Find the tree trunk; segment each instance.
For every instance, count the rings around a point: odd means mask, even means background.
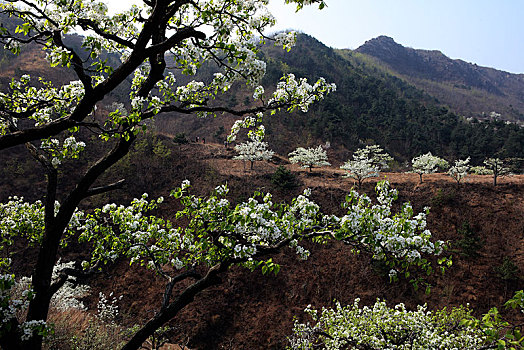
[[[214,285],[220,284],[222,282],[219,275],[227,270],[229,263],[222,263],[211,268],[206,275],[206,276],[194,283],[187,288],[168,306],[162,309],[139,330],[124,346],[121,350],[135,350],[140,349],[142,345],[154,332],[172,319],[186,306],[191,303],[200,292]]]
[[[11,330],[1,335],[0,340],[0,349],[9,350],[23,350],[24,348],[21,343],[19,335],[17,334],[18,326],[18,322],[16,318],[13,319],[8,322],[11,323],[10,329]],[[2,327],[5,329],[8,326],[6,325]]]
[[[127,154],[130,146],[136,137],[132,136],[126,141],[123,137],[119,142],[112,150],[92,166],[88,170],[80,180],[74,190],[71,192],[63,203],[57,215],[50,220],[47,218],[43,241],[39,251],[38,258],[32,276],[32,281],[35,297],[30,301],[26,321],[47,321],[47,317],[51,298],[56,291],[51,289],[52,272],[54,267],[61,238],[70,221],[73,214],[78,205],[88,194],[91,186],[101,174]],[[41,349],[42,343],[42,336],[34,335],[26,342],[24,342],[24,349],[33,350],[37,350]],[[46,210],[54,210],[48,208],[49,203],[46,203]],[[53,190],[48,187],[48,195]]]

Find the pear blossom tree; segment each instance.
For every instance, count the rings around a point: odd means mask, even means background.
[[[327,153],[322,146],[319,146],[315,148],[307,148],[299,147],[292,152],[288,154],[289,160],[292,164],[300,163],[302,168],[309,168],[310,173],[313,167],[329,166],[330,164],[328,161]]]
[[[485,160],[484,159],[484,164],[493,176],[493,185],[496,186],[497,184],[497,178],[500,177],[510,175],[510,170],[509,168],[505,166],[505,162],[502,160],[498,158],[489,158]]]
[[[446,246],[443,241],[433,241],[431,233],[426,227],[426,212],[415,215],[410,203],[404,203],[398,212],[391,210],[398,193],[385,182],[377,184],[377,205],[368,196],[351,191],[343,205],[347,213],[341,216],[327,215],[321,212],[319,205],[309,199],[311,191],[307,189],[289,204],[274,204],[270,194],[256,193],[247,201],[233,206],[227,197],[229,190],[225,185],[218,186],[209,197],[198,197],[190,194],[190,182],[186,180],[170,194],[181,202],[183,208],[174,214],[175,219],[186,218],[187,226],[177,226],[168,220],[148,214],[163,202],[163,198],[149,200],[147,194],[135,200],[128,206],[108,204],[89,213],[77,210],[67,229],[67,236],[76,234],[81,242],[90,242],[90,260],[82,263],[84,269],[94,269],[98,266],[111,263],[120,257],[127,257],[131,264],[140,265],[155,272],[165,280],[165,289],[160,308],[131,338],[122,349],[138,349],[148,337],[174,317],[202,291],[221,282],[221,277],[233,266],[239,266],[253,270],[259,268],[265,273],[277,273],[281,267],[272,261],[273,256],[287,247],[295,251],[300,259],[307,259],[310,252],[301,245],[303,241],[323,242],[329,239],[335,239],[351,246],[353,252],[369,252],[375,260],[383,261],[390,269],[390,278],[395,281],[400,275],[417,276],[416,271],[430,273],[435,268],[424,256],[441,255]],[[32,288],[16,299],[11,292],[16,283],[12,273],[1,276],[2,297],[0,305],[2,346],[9,350],[14,340],[2,338],[7,334],[19,337],[22,343],[27,342],[36,333],[45,336],[49,329],[44,320],[17,323],[15,311],[23,311],[35,297]],[[29,204],[20,199],[15,199],[3,206],[3,210],[14,213],[0,223],[4,237],[23,234],[30,243],[43,238],[45,207],[39,202]],[[444,256],[438,262],[444,270],[451,262]],[[187,287],[176,293],[174,287],[183,282],[190,282]],[[70,276],[64,271],[57,280],[67,282]],[[415,285],[423,283],[422,279],[414,278],[410,281]],[[55,281],[53,288],[60,289],[59,281]],[[26,232],[21,227],[34,227]],[[18,219],[13,225],[12,216]]]
[[[468,159],[462,160],[459,159],[455,161],[454,165],[450,167],[448,171],[448,175],[452,177],[457,183],[459,185],[462,179],[466,177],[468,175],[470,167],[469,165],[470,157],[466,158]]]
[[[268,143],[263,141],[264,135],[264,126],[260,125],[257,131],[250,130],[248,136],[250,140],[244,143],[235,146],[235,150],[237,151],[238,155],[233,158],[237,160],[248,161],[250,162],[250,169],[253,170],[255,161],[262,161],[271,159],[275,152],[269,149],[268,148]]]
[[[450,166],[447,161],[437,156],[433,156],[430,151],[426,154],[422,155],[416,157],[412,159],[412,166],[413,172],[419,174],[421,184],[423,181],[423,177],[422,179],[423,174],[428,174],[437,172],[439,169],[446,169]]]
[[[385,170],[389,168],[389,164],[393,159],[390,155],[385,152],[379,145],[367,145],[366,147],[359,149],[354,152],[353,157],[355,160],[360,159],[368,159],[370,163],[374,166],[379,167],[380,171]]]
[[[385,301],[377,300],[374,305],[360,307],[360,300],[356,299],[352,305],[342,306],[338,301],[334,308],[324,308],[318,311],[309,306],[305,311],[313,321],[313,324],[296,322],[288,349],[295,350],[324,349],[397,349],[401,350],[454,349],[480,350],[485,349],[520,349],[524,341],[522,337],[523,325],[513,325],[503,319],[497,308],[493,308],[480,319],[474,317],[470,308],[464,306],[432,311],[427,309],[427,306],[418,306],[416,310],[408,310],[403,303],[390,308]],[[523,291],[518,291],[505,305],[506,307],[519,308],[524,311]]]
[[[375,177],[379,176],[379,167],[373,164],[367,159],[361,159],[357,160],[353,159],[354,160],[349,160],[343,164],[340,168],[347,171],[346,177],[352,178],[357,181],[359,189],[361,186],[363,181],[367,178]]]
[[[361,187],[362,183],[366,178],[377,177],[380,171],[388,168],[388,163],[394,159],[382,150],[384,149],[377,145],[369,145],[364,148],[358,150],[354,152],[352,160],[349,160],[343,164],[340,168],[346,170],[348,175],[345,175],[358,181],[358,187]]]
[[[67,281],[72,269],[65,270],[57,281],[51,277],[65,238],[78,233],[77,207],[86,198],[120,188],[125,184],[125,179],[95,187],[94,182],[113,165],[125,156],[147,121],[162,113],[174,112],[204,117],[227,113],[240,118],[275,112],[281,109],[307,111],[310,104],[321,99],[336,88],[321,78],[312,84],[291,74],[283,77],[272,94],[266,94],[260,84],[266,65],[257,55],[260,44],[272,42],[288,50],[295,42],[295,33],[279,34],[272,38],[264,34],[276,21],[267,9],[265,0],[242,1],[238,0],[152,0],[113,15],[104,2],[95,0],[55,1],[47,0],[8,0],[0,2],[0,14],[5,18],[13,18],[17,27],[13,30],[0,25],[0,43],[15,54],[24,53],[23,46],[42,48],[49,66],[70,70],[76,80],[60,86],[43,78],[24,75],[14,78],[9,86],[0,93],[0,150],[23,144],[40,166],[47,179],[46,194],[41,203],[31,204],[12,201],[6,214],[19,230],[2,231],[4,256],[1,261],[2,284],[2,316],[0,335],[0,346],[5,349],[40,349],[46,330],[45,324],[52,297]],[[13,301],[8,297],[13,283],[11,253],[7,246],[14,239],[10,235],[21,236],[38,249],[38,258],[33,263],[31,290],[24,293],[23,300]],[[89,144],[82,137],[87,134],[95,136],[95,142],[106,142],[110,150],[87,168],[72,190],[63,189],[58,175],[64,159],[76,159]],[[243,82],[255,90],[255,107],[241,110],[222,106],[214,101],[216,97],[227,92],[234,82]],[[128,111],[115,107],[105,119],[94,115],[98,103],[124,83],[128,77],[132,78],[129,96],[121,102],[128,106]],[[206,83],[193,78],[204,61],[216,65],[216,73]],[[68,44],[65,35],[77,31],[83,32],[81,49]],[[297,5],[297,9],[313,4],[324,7],[324,0],[285,0]],[[27,305],[26,317],[19,321],[11,311]],[[20,226],[11,215],[19,215],[28,226]],[[172,70],[190,77],[180,82]],[[119,58],[119,62],[107,59],[108,55]],[[136,342],[130,348],[139,348]]]

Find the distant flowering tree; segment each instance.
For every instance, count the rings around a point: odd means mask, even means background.
[[[497,184],[497,178],[505,176],[510,175],[510,170],[509,168],[505,166],[505,162],[502,160],[498,158],[489,158],[483,161],[486,167],[490,170],[493,176],[493,183],[495,187]]]
[[[468,307],[457,307],[433,311],[428,310],[426,306],[418,306],[416,310],[408,310],[403,303],[389,308],[384,301],[378,300],[371,306],[360,306],[357,298],[352,305],[344,306],[337,302],[335,308],[324,308],[318,311],[308,306],[305,311],[313,319],[313,324],[295,322],[293,333],[288,350],[301,350],[324,349],[334,350],[351,349],[390,349],[407,350],[452,349],[477,350],[488,349],[521,349],[524,341],[521,335],[523,325],[512,325],[502,319],[497,308],[493,308],[480,319],[476,319]],[[519,291],[504,306],[518,308],[524,311],[523,292]]]
[[[424,174],[428,174],[437,172],[439,168],[443,169],[447,169],[449,166],[448,162],[440,157],[434,156],[429,151],[427,154],[421,155],[412,159],[412,166],[413,172],[419,174],[421,184],[423,182],[422,175]]]
[[[260,161],[267,160],[271,159],[275,152],[269,149],[268,148],[268,143],[263,141],[264,133],[264,128],[262,124],[257,131],[259,132],[250,131],[249,136],[250,140],[243,143],[235,146],[235,150],[237,151],[238,155],[233,158],[237,160],[248,161],[250,162],[250,169],[253,170],[255,161]]]
[[[389,164],[393,159],[390,155],[383,150],[379,145],[369,145],[365,147],[357,150],[353,155],[354,160],[366,159],[374,166],[378,166],[380,170],[385,170],[389,168]]]
[[[347,176],[358,181],[358,187],[360,187],[362,183],[366,178],[377,177],[382,169],[388,169],[388,163],[394,159],[383,151],[381,147],[377,145],[373,145],[357,150],[353,155],[353,159],[349,160],[340,167],[348,172]]]
[[[456,160],[453,166],[450,167],[448,171],[448,175],[452,177],[457,183],[458,184],[460,184],[461,180],[467,176],[470,168],[469,164],[470,158],[469,156],[467,159],[463,160]]]
[[[313,167],[329,166],[330,164],[328,161],[327,152],[321,147],[323,146],[319,146],[315,148],[305,148],[299,147],[294,151],[288,154],[289,160],[292,163],[299,163],[304,168],[309,168],[310,173]]]
[[[469,171],[471,174],[482,175],[491,175],[494,173],[490,169],[484,166],[472,166],[474,167],[470,167]]]
[[[379,176],[379,170],[380,170],[378,166],[374,165],[367,159],[362,159],[358,160],[349,160],[339,168],[346,170],[347,172],[346,176],[355,179],[358,183],[358,187],[361,187],[362,182],[367,178],[375,177]]]

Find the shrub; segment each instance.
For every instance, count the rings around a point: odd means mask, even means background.
[[[296,176],[289,170],[284,167],[285,166],[280,165],[277,169],[272,175],[271,182],[278,187],[285,190],[290,190],[298,187],[298,180]]]
[[[186,137],[185,133],[177,133],[173,139],[173,142],[180,145],[183,144],[187,144],[189,142]]]

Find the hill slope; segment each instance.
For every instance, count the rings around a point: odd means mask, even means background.
[[[472,176],[459,188],[450,177],[440,174],[432,174],[420,185],[416,174],[384,174],[401,194],[398,202],[410,201],[417,212],[427,206],[431,206],[427,224],[436,239],[450,240],[454,264],[444,275],[434,274],[430,280],[433,285],[432,292],[427,296],[423,290],[415,291],[406,280],[391,285],[384,267],[373,262],[367,253],[357,256],[350,253],[349,247],[335,243],[311,246],[311,257],[306,261],[298,260],[295,252],[290,250],[281,253],[273,260],[283,267],[278,275],[262,275],[259,269],[253,272],[234,267],[224,278],[221,285],[203,292],[172,323],[171,342],[188,344],[191,349],[282,349],[288,344],[286,337],[290,334],[294,315],[303,321],[306,317],[302,310],[309,304],[317,307],[332,306],[334,298],[347,305],[359,296],[362,304],[370,305],[378,298],[385,298],[390,305],[403,302],[410,308],[427,302],[430,309],[469,303],[478,313],[485,312],[492,306],[499,306],[516,290],[523,288],[523,281],[518,274],[505,277],[498,272],[505,258],[509,258],[520,270],[524,270],[524,244],[522,234],[524,226],[524,175],[501,179],[500,186],[492,187],[490,176]],[[170,146],[171,156],[161,163],[153,153],[143,155],[149,162],[137,160],[130,183],[137,184],[140,177],[148,173],[154,178],[166,180],[164,194],[188,177],[198,194],[208,194],[216,185],[227,181],[233,198],[247,198],[254,191],[260,189],[273,193],[275,202],[285,201],[302,192],[305,187],[311,187],[313,199],[320,204],[325,212],[339,212],[341,203],[352,185],[352,180],[341,178],[341,170],[334,168],[315,169],[312,174],[294,165],[283,164],[297,176],[302,184],[294,190],[282,191],[269,180],[278,165],[270,162],[257,162],[254,171],[245,172],[242,162],[230,159],[235,153],[218,144],[191,144],[179,146]],[[126,323],[139,323],[151,316],[148,310],[158,308],[165,281],[138,268],[130,269],[127,261],[122,261],[117,265],[105,270],[104,275],[90,282],[96,292],[89,299],[89,307],[96,310],[97,292],[102,291],[106,294],[124,295],[120,306]],[[459,242],[465,238],[460,230],[466,222],[470,225],[470,230],[482,239],[477,255],[466,256]],[[176,202],[170,198],[161,208],[161,213],[169,217],[177,208]],[[373,195],[373,186],[378,179],[369,179],[359,191]],[[143,189],[131,186],[126,190],[138,193]]]
[[[502,119],[524,122],[524,74],[513,74],[491,68],[483,67],[457,59],[450,59],[439,51],[420,50],[405,47],[397,43],[391,38],[384,36],[380,36],[367,42],[354,51],[373,58],[388,69],[403,79],[435,97],[442,103],[450,106],[452,110],[468,117],[474,117],[487,118],[493,110],[500,114]]]
[[[345,161],[355,149],[369,143],[378,143],[384,147],[400,161],[410,160],[413,156],[430,151],[449,158],[464,158],[471,156],[474,163],[479,163],[488,156],[510,157],[524,157],[524,129],[514,124],[508,125],[500,121],[479,122],[462,118],[443,107],[432,97],[405,81],[375,66],[359,64],[358,53],[336,51],[326,46],[310,36],[299,34],[297,44],[289,53],[270,45],[263,47],[259,55],[267,61],[267,74],[263,81],[266,91],[271,91],[282,74],[293,73],[298,77],[306,77],[313,82],[323,76],[327,81],[336,83],[338,90],[319,103],[314,105],[307,114],[282,112],[266,120],[267,136],[272,148],[280,154],[285,155],[299,146],[308,147],[329,141],[334,149],[335,163]],[[190,116],[172,114],[158,118],[156,124],[158,129],[173,135],[179,132],[184,132],[192,137],[198,136],[217,141],[221,140],[233,122],[233,117],[224,116],[211,120],[196,120]],[[233,107],[240,108],[254,105],[252,98],[248,90],[239,85],[222,101]]]

